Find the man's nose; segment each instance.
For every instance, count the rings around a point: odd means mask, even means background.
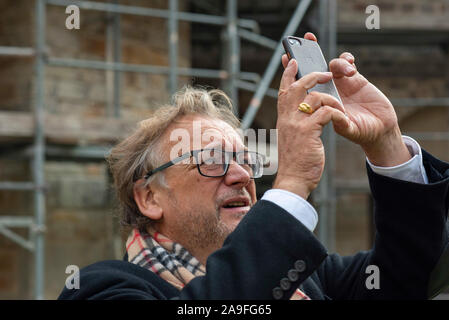
[[[246,186],[250,181],[251,180],[250,175],[247,170],[246,170],[236,162],[232,161],[229,165],[229,167],[224,180],[226,185],[234,186],[240,188],[242,188]]]

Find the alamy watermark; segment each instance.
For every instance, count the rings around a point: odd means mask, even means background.
[[[376,29],[380,29],[380,10],[378,6],[374,5],[368,5],[365,10],[365,13],[370,15],[366,18],[365,23],[365,25],[368,30]]]
[[[366,274],[370,275],[366,278],[365,285],[368,290],[376,289],[380,289],[380,271],[378,266],[376,265],[368,265],[365,271]]]
[[[68,265],[66,268],[65,272],[66,274],[70,274],[66,279],[65,284],[66,288],[70,290],[76,289],[80,289],[80,278],[79,267],[76,265]]]
[[[70,15],[66,18],[65,24],[66,28],[70,30],[75,29],[80,29],[80,11],[78,6],[74,5],[70,5],[66,7],[65,13]]]

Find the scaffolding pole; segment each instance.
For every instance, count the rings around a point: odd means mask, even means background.
[[[130,64],[118,62],[117,63],[94,60],[89,60],[65,58],[47,57],[47,65],[57,67],[67,67],[88,69],[107,70],[111,70],[125,72],[148,73],[165,75],[169,75],[170,71],[170,67],[168,66],[146,65],[142,64]],[[177,72],[178,76],[185,76],[209,78],[226,79],[230,76],[226,70],[178,67],[178,71]],[[259,74],[252,72],[239,72],[239,79],[258,82],[260,78]]]
[[[283,48],[281,41],[279,41],[275,50],[254,95],[242,120],[241,128],[244,130],[250,127],[261,105],[262,101],[277,70],[280,64]],[[294,34],[296,31],[312,0],[303,0],[300,1],[293,14],[281,38]]]
[[[233,102],[233,108],[234,114],[238,117],[239,113],[238,96],[238,88],[237,83],[240,70],[240,40],[237,31],[237,10],[238,12],[237,0],[227,0],[226,12],[227,16],[226,41],[226,59],[225,57],[226,66],[229,76],[225,83],[225,89]]]
[[[170,12],[168,22],[168,29],[169,41],[168,45],[169,51],[169,68],[170,66],[169,75],[169,90],[171,96],[176,92],[178,86],[177,82],[178,60],[178,43],[179,39],[178,32],[178,0],[169,0],[169,8]]]
[[[242,40],[243,39],[244,39],[261,46],[269,48],[273,50],[275,50],[278,44],[277,42],[271,39],[253,32],[244,29],[240,29],[238,30],[238,34]]]
[[[81,9],[125,14],[170,19],[170,10],[148,8],[144,7],[131,6],[97,2],[91,1],[56,0],[46,0],[47,3],[51,5],[61,6],[76,5]],[[228,21],[226,17],[203,14],[184,12],[177,12],[177,20],[195,23],[200,23],[226,26]],[[259,25],[255,20],[247,19],[239,19],[237,22],[238,26],[244,28],[252,30],[255,32],[259,32]]]
[[[336,192],[334,183],[334,179],[336,164],[336,136],[331,124],[328,124],[323,130],[322,138],[325,149],[326,163],[320,182],[317,188],[314,192],[313,197],[318,209],[320,220],[318,228],[318,237],[322,243],[326,246],[329,252],[334,252],[336,247]],[[319,5],[320,26],[319,33],[319,42],[324,55],[329,60],[335,57],[336,53],[336,31],[337,27],[336,18],[336,0],[320,0]]]
[[[44,102],[45,74],[44,65],[46,32],[45,34],[46,18],[45,13],[46,7],[45,0],[36,0],[36,14],[35,18],[36,22],[36,41],[35,78],[36,84],[34,110],[35,122],[34,151],[34,160],[32,164],[33,179],[36,187],[34,191],[35,223],[32,232],[34,238],[35,248],[34,252],[35,264],[35,298],[39,300],[44,299],[44,265],[45,254],[44,250],[45,212],[45,200],[44,187],[45,183],[44,176],[45,147],[44,126]]]
[[[107,17],[106,46],[106,61],[117,63],[121,61],[121,39],[120,18],[120,14],[108,12]],[[121,84],[121,72],[114,70],[108,70],[106,73],[106,81],[107,109],[107,116],[120,117]],[[118,0],[114,0],[116,4]]]
[[[17,56],[28,57],[33,57],[35,53],[35,52],[34,48],[22,47],[12,47],[0,46],[0,56],[12,56],[19,57]]]

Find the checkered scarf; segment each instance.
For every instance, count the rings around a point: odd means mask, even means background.
[[[127,240],[126,245],[128,256],[128,261],[138,265],[153,272],[180,290],[190,281],[197,276],[205,275],[206,271],[204,266],[182,246],[159,233],[149,228],[147,233],[140,233],[137,229],[133,229]],[[298,288],[292,296],[290,300],[309,300],[311,299]]]
[[[129,262],[136,264],[155,273],[168,282],[180,290],[191,280],[195,277],[205,274],[205,269],[198,260],[194,257],[184,248],[179,244],[169,239],[156,231],[149,229],[149,233],[141,233],[135,228],[129,236],[126,244]]]

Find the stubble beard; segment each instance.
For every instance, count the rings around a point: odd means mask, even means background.
[[[209,248],[216,250],[222,246],[226,238],[233,230],[220,219],[219,210],[212,214],[208,212],[189,211],[184,213],[186,218],[182,226],[182,231],[189,235],[186,239],[188,243],[187,246],[192,248],[205,249]]]
[[[221,218],[220,209],[220,205],[224,199],[234,196],[249,196],[249,194],[245,189],[238,191],[234,191],[226,194],[217,199],[215,204],[214,211],[198,208],[187,210],[182,208],[173,193],[169,198],[173,207],[182,210],[181,219],[178,219],[176,224],[172,230],[182,238],[182,245],[191,253],[198,250],[204,251],[205,250],[212,252],[222,247],[227,236],[233,232],[236,226],[232,225],[227,225]],[[245,212],[234,216],[239,222],[246,214]],[[252,206],[252,202],[248,205]]]
[[[172,226],[172,233],[178,235],[182,241],[181,245],[191,252],[198,250],[203,250],[207,249],[216,250],[222,247],[225,239],[233,230],[221,220],[219,207],[215,206],[215,212],[211,212],[207,210],[195,209],[185,210],[179,204],[173,195],[170,199],[173,207],[181,211],[180,214],[180,218],[174,226]]]

